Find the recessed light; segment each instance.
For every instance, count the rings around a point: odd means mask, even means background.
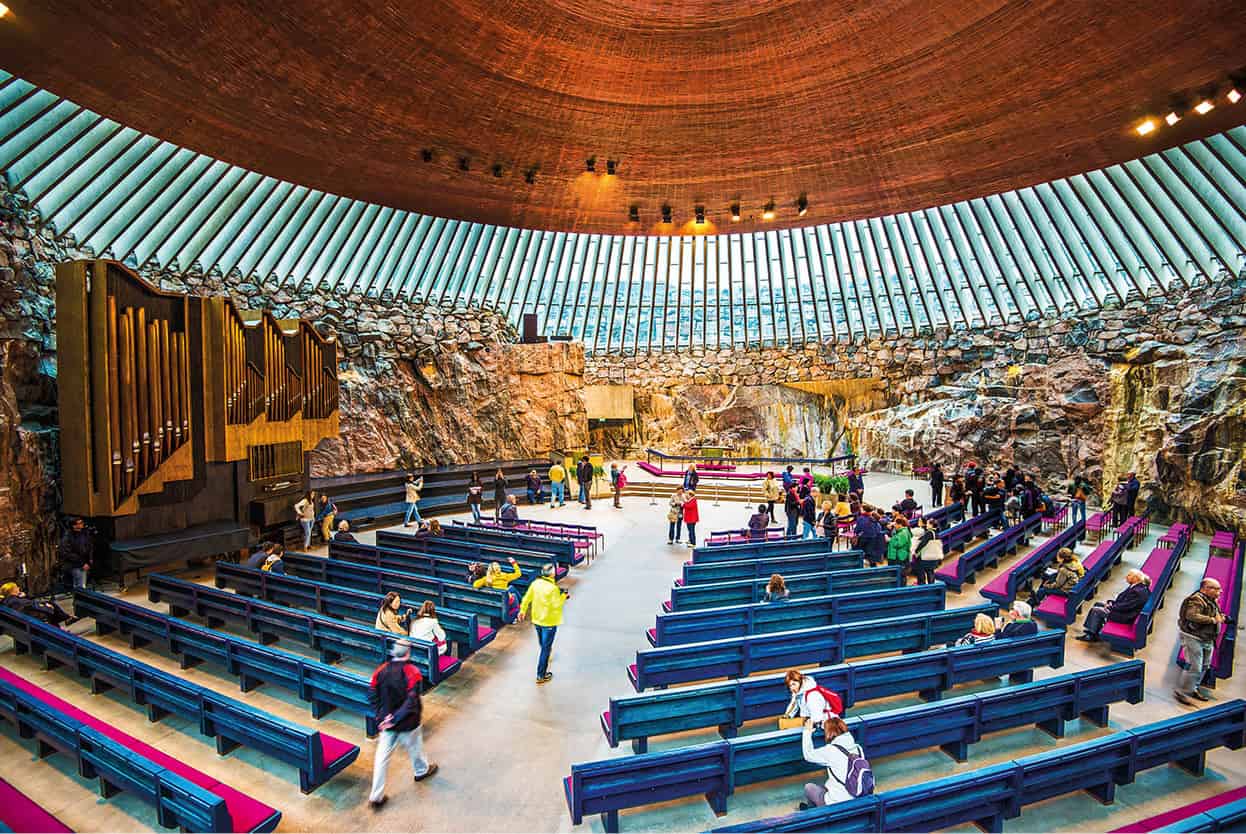
[[[0,18],[4,17],[8,14],[9,10],[7,6],[0,2]]]
[[[1201,115],[1204,115],[1214,109],[1214,103],[1209,99],[1202,99],[1193,107],[1194,111]]]
[[[705,224],[706,220],[706,211],[704,205],[696,205],[694,211],[696,224],[701,225]]]
[[[731,222],[740,222],[741,216],[740,204],[738,203],[732,203],[730,207]]]
[[[798,216],[806,216],[808,209],[808,201],[806,195],[801,194],[797,201]]]
[[[1175,111],[1171,111],[1163,118],[1167,125],[1173,126],[1179,122],[1181,118]]]
[[[1153,132],[1156,128],[1156,124],[1153,119],[1147,118],[1136,126],[1136,131],[1139,135],[1144,136]]]
[[[672,222],[672,207],[668,204],[664,204],[661,209],[662,222],[668,224]]]
[[[773,201],[769,201],[764,205],[762,216],[764,220],[773,220],[775,216],[775,210],[774,212],[775,205]]]
[[[1226,96],[1230,103],[1235,104],[1241,100],[1242,96],[1241,92],[1235,87],[1234,88],[1230,88]]]
[[[591,173],[596,171],[596,156],[592,156],[586,159],[586,171]]]

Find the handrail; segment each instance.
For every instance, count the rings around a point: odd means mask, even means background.
[[[645,450],[647,462],[652,463],[652,459],[689,462],[751,464],[755,463],[759,465],[769,463],[786,464],[829,465],[834,470],[836,463],[846,462],[851,467],[857,456],[853,454],[828,457],[762,457],[756,456],[734,457],[714,457],[694,455],[677,455],[669,454],[647,447]]]

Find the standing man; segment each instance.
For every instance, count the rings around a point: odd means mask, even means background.
[[[393,749],[398,745],[407,750],[414,770],[414,781],[420,782],[436,773],[439,765],[428,763],[423,753],[422,702],[420,694],[421,674],[410,660],[410,643],[401,639],[393,645],[390,651],[391,659],[376,669],[371,680],[369,697],[379,728],[378,745],[374,760],[373,775],[369,804],[373,811],[379,810],[387,801],[385,794],[386,772]]]
[[[1070,503],[1070,524],[1076,524],[1080,521],[1085,522],[1086,518],[1086,502],[1090,493],[1090,484],[1084,476],[1078,475],[1074,479],[1069,491]]]
[[[422,475],[417,479],[414,474],[409,474],[405,484],[405,493],[406,513],[403,526],[411,526],[413,518],[416,524],[422,524],[423,520],[418,510],[418,503],[424,482]]]
[[[589,459],[588,455],[584,455],[577,466],[576,475],[579,487],[579,501],[584,505],[586,509],[591,509],[591,483],[594,475],[593,466]]]
[[[784,492],[791,490],[795,482],[793,474],[794,467],[792,465],[788,465],[782,474],[782,483]],[[851,474],[850,472],[849,480],[851,492]]]
[[[944,474],[940,466],[937,462],[932,464],[930,474],[930,481],[932,500],[932,508],[936,508],[943,505]]]
[[[542,502],[542,488],[540,476],[534,470],[530,470],[526,477],[525,482],[528,500],[530,505],[535,505]]]
[[[699,483],[699,475],[697,471],[695,463],[689,465],[684,477],[682,486],[685,491],[695,491]]]
[[[1135,515],[1136,502],[1140,491],[1140,481],[1136,478],[1136,473],[1131,471],[1127,474],[1126,489],[1127,500],[1126,509],[1126,518],[1131,517]]]
[[[59,548],[60,559],[71,575],[72,586],[76,589],[86,589],[87,583],[92,565],[94,550],[94,538],[92,532],[87,529],[84,520],[80,517],[75,517],[61,540]]]
[[[610,473],[610,482],[613,494],[613,508],[621,508],[621,491],[627,480],[623,475],[623,470],[620,470],[617,463],[612,463]]]
[[[1180,643],[1184,651],[1187,666],[1181,674],[1177,688],[1173,694],[1177,701],[1188,706],[1196,706],[1194,700],[1207,701],[1213,700],[1202,688],[1203,677],[1209,666],[1220,625],[1225,622],[1225,616],[1220,610],[1217,600],[1221,592],[1220,583],[1214,579],[1204,578],[1198,591],[1185,599],[1181,605],[1178,622]]]
[[[548,670],[549,659],[557,628],[562,623],[563,605],[569,595],[557,585],[555,577],[556,567],[552,562],[542,566],[541,575],[531,583],[521,602],[518,619],[521,623],[530,613],[538,637],[540,648],[536,673],[536,683],[540,685],[548,682],[554,676]]]
[[[567,472],[560,462],[555,461],[549,470],[548,474],[551,486],[551,508],[555,508],[555,501],[559,507],[565,506],[565,481],[567,476]]]
[[[508,494],[499,512],[499,522],[504,527],[512,528],[516,526],[520,520],[519,517],[516,497],[512,494]]]

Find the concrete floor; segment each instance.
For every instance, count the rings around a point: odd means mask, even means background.
[[[211,744],[178,718],[151,725],[139,709],[113,695],[92,696],[81,682],[62,671],[44,672],[29,657],[15,657],[7,640],[0,641],[0,662],[72,702],[284,811],[281,831],[570,831],[561,782],[572,762],[631,754],[626,745],[611,751],[597,722],[610,697],[631,692],[625,670],[638,648],[688,550],[666,545],[665,507],[637,497],[615,511],[605,499],[587,511],[575,504],[559,509],[520,507],[524,515],[597,525],[606,534],[608,547],[591,566],[576,569],[566,584],[572,595],[555,645],[552,683],[534,686],[536,643],[529,625],[511,626],[425,698],[426,751],[442,768],[433,779],[415,786],[405,766],[391,761],[388,807],[376,815],[365,807],[375,744],[363,740],[362,721],[342,715],[315,722],[302,702],[275,688],[240,695],[235,680],[208,666],[179,673],[176,662],[159,652],[138,651],[140,659],[305,725],[363,743],[358,762],[310,796],[300,795],[294,769],[243,749],[220,759]],[[1246,782],[1246,754],[1219,750],[1210,754],[1207,776],[1197,780],[1174,768],[1152,769],[1118,791],[1116,804],[1108,808],[1078,793],[1027,808],[1021,818],[1006,823],[1006,831],[1102,831]],[[104,803],[60,756],[36,764],[29,747],[8,730],[0,733],[0,774],[78,831],[139,831],[156,829],[154,814],[144,805],[123,795]],[[1146,650],[1138,655],[1148,662],[1146,700],[1137,706],[1113,706],[1110,731],[1073,721],[1065,745],[1184,712],[1173,700],[1176,603],[1196,587],[1207,555],[1207,538],[1199,536],[1183,564]],[[788,779],[742,789],[729,800],[730,814],[717,820],[703,799],[694,798],[622,813],[623,830],[695,831],[793,810],[804,779]],[[1021,730],[993,736],[972,747],[968,763],[958,765],[936,750],[876,761],[875,774],[882,791],[1053,748],[1060,743],[1037,730]],[[702,495],[702,531],[744,524],[750,509]],[[1063,670],[1037,670],[1037,678],[1098,666],[1123,659],[1070,639]],[[887,506],[914,484],[922,498],[926,485],[895,476],[872,475],[868,482],[868,499]],[[652,744],[658,750],[716,738],[712,731],[665,737]],[[1140,565],[1164,528],[1155,525],[1144,545],[1125,554],[1126,565]],[[1217,698],[1246,697],[1246,673],[1240,673],[1217,690]],[[918,703],[904,697],[862,705],[857,714]],[[980,602],[976,584],[949,599],[948,607]],[[115,637],[97,638],[89,621],[73,628],[117,650],[128,651]],[[1117,569],[1107,584],[1112,595],[1122,586],[1124,571]],[[126,597],[145,602],[145,589],[136,585]],[[773,729],[769,720],[745,728],[744,733]],[[183,574],[208,582],[210,569]],[[598,831],[601,823],[592,817],[580,829]]]

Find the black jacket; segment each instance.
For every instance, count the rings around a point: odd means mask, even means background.
[[[67,565],[74,568],[80,568],[85,565],[93,562],[94,548],[94,537],[89,531],[85,530],[78,532],[70,530],[65,533],[60,542],[59,553],[61,560]]]
[[[388,716],[393,716],[393,724],[389,729],[395,732],[404,732],[413,730],[420,726],[422,715],[422,704],[420,693],[421,673],[410,661],[388,661],[376,669],[371,681],[369,700],[379,724]]]
[[[931,486],[937,489],[941,489],[944,482],[944,474],[939,466],[934,466],[930,473],[930,480]]]
[[[340,530],[333,534],[333,542],[358,542],[357,538],[350,532]]]
[[[1111,622],[1132,623],[1141,611],[1149,598],[1150,590],[1148,586],[1142,582],[1127,586],[1110,604],[1107,620]]]

